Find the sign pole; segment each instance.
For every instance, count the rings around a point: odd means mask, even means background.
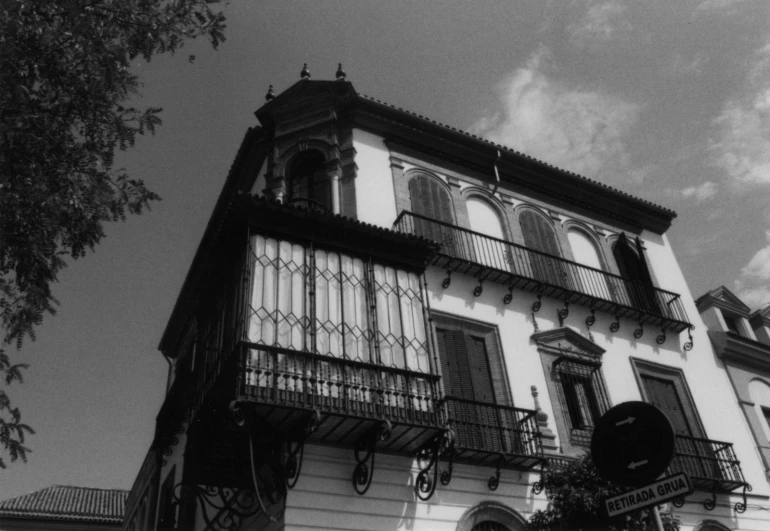
[[[652,508],[653,518],[654,516],[655,526],[657,531],[664,531],[664,528],[660,514],[658,506],[657,505]]]

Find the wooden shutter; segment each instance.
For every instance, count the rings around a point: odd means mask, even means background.
[[[456,330],[445,330],[437,329],[440,356],[443,350],[442,365],[445,369],[444,382],[446,395],[473,400],[474,399],[473,384],[471,376],[471,369],[465,337],[462,331]]]
[[[447,223],[453,223],[453,220],[450,195],[438,181],[432,178],[425,176],[417,176],[410,180],[409,186],[412,212],[433,219]]]
[[[473,399],[482,402],[495,403],[494,391],[491,377],[486,345],[484,338],[475,336],[467,336],[466,340],[468,347],[470,362],[471,379],[473,387]]]
[[[546,219],[541,215],[527,209],[520,216],[520,222],[526,246],[532,249],[555,256],[560,256],[560,252],[556,236],[552,228]]]
[[[665,413],[669,419],[674,429],[675,433],[688,436],[693,436],[693,431],[682,403],[677,392],[674,382],[670,380],[660,379],[647,376],[643,376],[642,379],[649,402],[656,407]]]

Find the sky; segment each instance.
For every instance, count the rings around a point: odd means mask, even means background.
[[[175,55],[135,63],[134,68],[144,84],[138,105],[164,108],[157,135],[140,138],[135,147],[117,156],[117,163],[164,198],[147,213],[107,227],[107,236],[93,253],[68,265],[53,290],[60,303],[57,315],[47,317],[32,341],[11,359],[31,364],[23,384],[10,387],[10,396],[37,434],[28,437],[29,463],[16,462],[0,473],[0,500],[56,484],[130,489],[153,437],[155,417],[164,398],[167,363],[156,349],[206,224],[241,141],[271,83],[278,94],[298,81],[303,64],[307,63],[313,79],[332,79],[340,61],[357,91],[474,133],[678,212],[668,235],[694,297],[723,284],[754,309],[770,302],[770,3],[764,0],[536,1],[262,1],[235,0],[218,6],[228,16],[226,40],[216,52],[206,42],[194,42]]]

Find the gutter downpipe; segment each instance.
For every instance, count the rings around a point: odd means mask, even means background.
[[[493,166],[496,180],[495,184],[492,190],[492,195],[496,194],[499,187],[501,181],[500,176],[498,169],[498,163],[501,158],[501,154],[500,150],[496,150],[496,157]]]

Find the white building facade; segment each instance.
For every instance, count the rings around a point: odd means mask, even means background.
[[[167,397],[159,416],[156,439],[129,501],[125,529],[136,529],[140,517],[158,529],[223,529],[520,530],[531,513],[548,505],[537,483],[542,466],[558,466],[588,451],[596,420],[613,405],[636,399],[652,403],[668,414],[677,435],[671,472],[687,471],[697,491],[667,508],[682,521],[682,529],[768,529],[768,482],[721,360],[716,356],[665,233],[675,216],[674,212],[358,93],[339,71],[337,82],[303,79],[256,111],[260,124],[246,134],[159,347],[172,364]]]

